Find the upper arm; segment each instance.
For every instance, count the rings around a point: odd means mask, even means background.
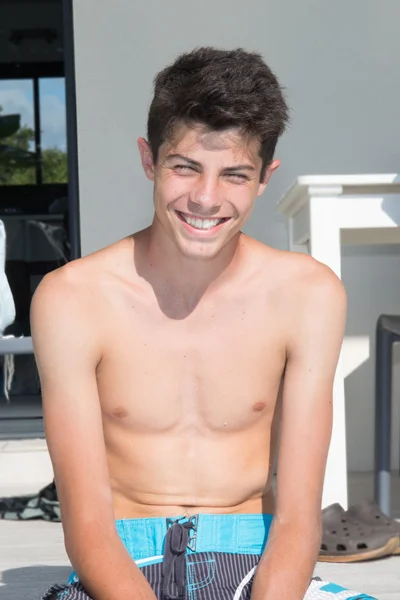
[[[287,360],[283,384],[281,429],[277,476],[277,513],[283,520],[302,519],[319,519],[321,513],[322,491],[327,455],[331,436],[332,418],[333,383],[343,337],[346,312],[346,297],[341,281],[326,267],[319,264],[298,295],[297,304],[290,314],[287,353]]]
[[[83,526],[98,523],[113,525],[114,520],[102,426],[102,420],[96,381],[96,368],[101,356],[101,345],[98,338],[98,331],[89,296],[82,286],[76,285],[67,269],[46,276],[33,297],[31,309],[31,322],[34,351],[38,367],[41,385],[46,437],[55,474],[62,515],[67,550],[71,550],[71,543],[81,535]]]

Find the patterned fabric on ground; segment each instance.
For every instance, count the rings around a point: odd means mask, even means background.
[[[4,498],[0,498],[0,518],[6,520],[27,520],[40,519],[48,521],[61,522],[60,510],[55,483],[53,482],[41,490],[35,495],[29,495]]]
[[[152,588],[158,600],[176,599],[187,600],[250,600],[254,571],[261,557],[253,555],[241,555],[240,554],[210,553],[196,553],[186,556],[185,577],[185,586],[183,596],[178,595],[178,587],[168,590],[169,594],[165,596],[162,589],[163,575],[163,561],[139,566]],[[361,594],[321,580],[313,579],[303,600],[377,600],[370,596]],[[49,589],[41,600],[92,600],[86,593],[82,585],[78,582],[68,585],[56,585]]]

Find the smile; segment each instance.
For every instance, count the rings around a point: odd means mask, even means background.
[[[189,225],[194,228],[200,230],[209,230],[229,220],[231,217],[221,218],[203,218],[191,216],[184,213],[176,210],[175,212],[181,220]]]

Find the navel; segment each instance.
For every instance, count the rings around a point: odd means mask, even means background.
[[[264,402],[260,402],[253,405],[253,409],[255,412],[259,412],[263,410],[265,408],[266,404]]]

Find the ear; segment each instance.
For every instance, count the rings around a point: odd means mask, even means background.
[[[264,175],[263,179],[260,183],[259,188],[257,195],[260,196],[264,191],[274,171],[276,171],[280,165],[280,160],[276,159],[274,159],[267,168]]]
[[[141,158],[143,168],[146,175],[149,180],[154,181],[154,164],[152,152],[149,143],[143,138],[138,138],[137,144]]]

